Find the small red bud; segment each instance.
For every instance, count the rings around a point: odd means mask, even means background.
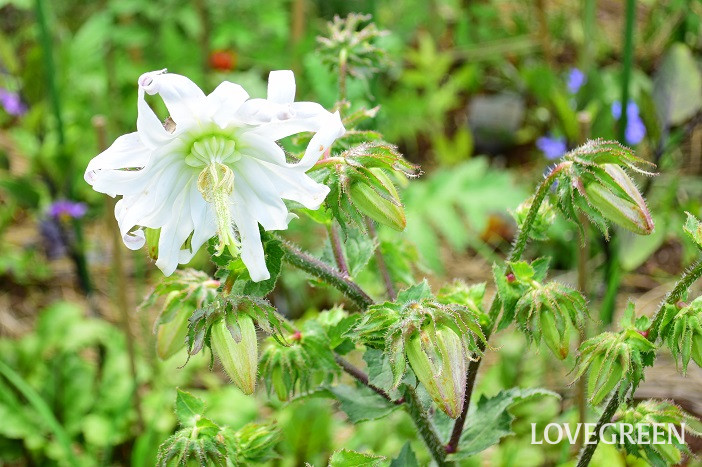
[[[645,338],[648,338],[649,334],[649,331],[647,330],[643,331],[636,331]]]
[[[455,453],[457,449],[453,446],[449,444],[450,445],[446,445],[445,448],[444,447],[446,453],[450,454]]]
[[[506,277],[508,283],[513,283],[516,279],[515,275],[511,272],[507,274]]]
[[[688,304],[681,300],[677,302],[676,305],[677,308],[680,309],[684,308],[688,306]]]
[[[296,330],[292,336],[291,335],[291,340],[296,341],[297,341],[301,340],[302,336],[301,332]]]
[[[233,52],[226,50],[219,50],[211,53],[209,58],[210,66],[214,69],[220,71],[230,71],[235,68],[236,64],[236,58]]]

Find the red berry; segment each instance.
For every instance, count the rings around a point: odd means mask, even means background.
[[[233,52],[226,50],[219,50],[211,53],[209,58],[210,66],[214,69],[220,71],[230,71],[235,68],[236,64],[236,57]]]
[[[515,275],[511,272],[507,274],[506,277],[508,283],[513,283],[516,279]]]

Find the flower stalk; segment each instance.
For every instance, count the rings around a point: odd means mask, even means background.
[[[282,240],[281,243],[286,254],[284,259],[290,264],[320,279],[330,285],[336,288],[355,303],[360,310],[364,310],[373,304],[373,299],[365,292],[356,283],[346,276],[342,274],[320,260],[302,251],[288,241]]]

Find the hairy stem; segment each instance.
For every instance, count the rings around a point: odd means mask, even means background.
[[[511,262],[517,261],[521,258],[529,238],[530,231],[537,217],[539,209],[545,198],[554,180],[561,171],[573,164],[569,161],[564,161],[557,165],[553,169],[540,184],[533,199],[525,220],[521,226],[518,235],[508,259]]]
[[[328,227],[328,232],[331,245],[334,257],[338,268],[342,275],[349,277],[349,271],[347,263],[343,253],[342,245],[337,226],[333,221]]]
[[[396,290],[382,253],[380,249],[377,232],[375,226],[374,221],[368,217],[365,218],[367,227],[373,241],[377,244],[375,250],[375,257],[378,269],[382,277],[390,300],[394,301],[396,298]]]
[[[288,241],[282,240],[282,246],[285,251],[285,260],[292,265],[318,278],[341,291],[344,295],[350,299],[363,311],[373,304],[372,298],[367,294],[353,281],[349,278],[343,275],[327,264],[303,251],[302,251]]]
[[[424,410],[415,391],[412,387],[405,385],[405,399],[407,402],[407,410],[432,456],[439,467],[452,465],[452,463],[446,461],[446,456],[447,452],[440,439],[428,415]]]
[[[620,385],[613,393],[608,402],[591,436],[590,440],[587,440],[580,453],[576,467],[584,467],[589,464],[599,442],[600,438],[600,431],[605,424],[610,422],[617,410],[620,404],[619,395]]]
[[[473,355],[474,359],[470,363],[467,371],[466,382],[466,387],[462,412],[455,421],[451,436],[445,450],[449,453],[453,453],[457,451],[461,436],[466,420],[478,371],[483,360],[479,355]],[[485,338],[485,342],[479,341],[478,346],[481,353],[485,350],[487,343],[496,325],[502,304],[497,294],[491,305],[489,312],[490,323],[488,328],[484,330]]]
[[[664,315],[663,311],[666,305],[676,303],[693,283],[702,276],[702,260],[700,260],[688,269],[678,281],[673,289],[666,297],[655,314],[653,320],[647,339],[652,342],[656,341],[658,335],[660,324]],[[613,394],[605,409],[597,423],[593,436],[597,436],[594,440],[593,444],[586,444],[581,451],[578,460],[577,467],[583,467],[588,465],[599,442],[599,430],[605,423],[609,423],[614,415],[619,405],[619,394],[621,390],[621,384]]]
[[[653,317],[648,337],[651,342],[655,342],[658,335],[661,322],[664,316],[663,310],[666,304],[673,305],[681,299],[683,295],[696,280],[702,277],[702,260],[698,260],[698,262],[688,269],[678,281],[671,292],[667,294],[665,299]]]
[[[404,402],[403,398],[394,401],[387,392],[380,388],[370,383],[368,375],[336,353],[335,355],[335,360],[343,370],[359,382],[372,390],[393,404],[400,405]]]

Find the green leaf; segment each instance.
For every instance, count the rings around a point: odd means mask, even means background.
[[[283,259],[285,253],[279,241],[270,237],[264,244],[266,265],[271,277],[266,280],[258,282],[248,281],[243,288],[242,293],[245,295],[251,295],[263,297],[269,294],[274,288],[278,278],[281,272]]]
[[[457,452],[448,456],[447,460],[452,461],[461,460],[476,454],[498,443],[503,437],[513,434],[511,427],[514,416],[508,412],[510,407],[517,402],[536,397],[547,396],[561,398],[558,394],[544,389],[536,388],[528,389],[513,388],[501,391],[495,396],[490,398],[482,396],[475,407],[469,412],[468,421],[461,436]]]
[[[399,454],[397,458],[396,458],[391,461],[390,467],[419,467],[418,461],[413,451],[409,442],[406,442]]]
[[[687,216],[683,229],[689,237],[697,246],[697,247],[702,249],[702,224],[695,216],[688,212],[686,212]]]
[[[696,113],[702,106],[702,77],[693,54],[684,43],[676,42],[668,50],[661,65],[654,78],[653,97],[661,120],[665,126],[682,124]]]
[[[204,401],[189,393],[178,389],[175,408],[175,413],[179,423],[183,426],[194,426],[203,413],[205,405]]]
[[[399,303],[406,303],[415,301],[419,301],[423,299],[429,298],[432,296],[430,287],[427,281],[423,279],[423,281],[399,292],[396,301]]]
[[[340,407],[347,415],[352,423],[357,423],[362,421],[378,419],[386,416],[398,408],[398,405],[392,404],[369,388],[363,386],[355,387],[344,385],[338,385],[327,389],[340,403]]]
[[[346,449],[342,449],[334,452],[329,461],[329,467],[360,467],[367,466],[372,467],[379,466],[385,459],[385,457],[372,454],[366,454]]]
[[[348,229],[347,233],[347,237],[343,243],[343,247],[347,260],[350,277],[356,277],[365,267],[372,257],[377,246],[369,236],[364,234],[359,229]]]

